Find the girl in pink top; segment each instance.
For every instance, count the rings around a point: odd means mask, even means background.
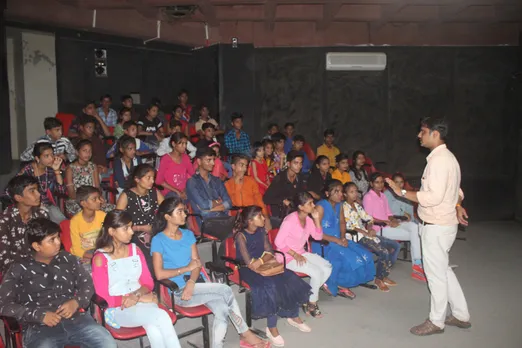
[[[188,140],[186,135],[180,132],[178,132],[171,135],[170,140],[171,152],[161,157],[160,164],[156,179],[156,184],[164,186],[162,193],[165,197],[178,196],[185,200],[187,199],[185,191],[187,180],[195,173],[189,157],[186,153],[187,144]]]
[[[97,251],[93,258],[92,274],[95,290],[98,295],[107,301],[109,307],[105,312],[105,323],[115,328],[126,327],[134,328],[142,326],[146,332],[152,348],[181,348],[178,338],[173,326],[172,320],[168,313],[158,307],[158,300],[156,295],[153,291],[154,283],[146,263],[144,255],[136,245],[130,242],[133,233],[131,216],[125,211],[115,210],[107,214],[103,224],[103,230],[96,242]]]
[[[312,316],[320,318],[322,315],[317,303],[320,288],[327,280],[332,272],[332,268],[331,264],[320,256],[304,250],[304,245],[307,243],[310,236],[316,240],[322,240],[323,236],[319,212],[316,210],[313,198],[308,192],[301,192],[296,194],[293,200],[294,207],[296,207],[297,211],[288,215],[283,221],[279,231],[275,239],[276,248],[280,251],[285,253],[287,268],[295,272],[303,273],[310,276],[310,285],[312,289],[312,293],[309,299],[309,303],[303,306],[304,311]],[[282,262],[282,257],[277,255],[279,262]]]
[[[270,184],[269,174],[268,169],[267,163],[265,159],[265,152],[263,144],[261,142],[257,142],[253,144],[253,158],[250,163],[249,170],[249,175],[253,177],[256,181],[258,185],[261,195],[264,195]]]

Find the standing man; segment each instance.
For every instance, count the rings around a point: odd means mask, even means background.
[[[467,329],[471,327],[469,311],[464,294],[454,272],[449,266],[449,252],[456,238],[459,223],[468,226],[466,210],[460,205],[464,197],[460,187],[461,177],[460,166],[453,153],[448,150],[445,142],[448,132],[448,126],[444,119],[425,118],[421,123],[421,128],[418,137],[420,141],[420,145],[430,150],[422,179],[421,187],[419,192],[403,190],[390,179],[385,179],[389,186],[399,197],[403,197],[413,202],[419,203],[418,214],[421,220],[420,232],[422,245],[424,269],[431,294],[431,306],[429,318],[422,324],[414,327],[409,331],[414,335],[425,336],[444,332],[444,326],[449,325]],[[451,315],[446,318],[446,312],[448,301],[451,307]]]

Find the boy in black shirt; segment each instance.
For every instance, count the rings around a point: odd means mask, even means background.
[[[108,331],[96,323],[88,313],[77,311],[81,308],[87,307],[94,292],[91,276],[80,266],[77,258],[64,251],[60,251],[60,229],[58,225],[44,218],[37,218],[29,222],[26,231],[27,243],[32,247],[32,257],[13,264],[5,276],[0,287],[0,315],[13,317],[19,321],[23,328],[23,346],[27,348],[54,348],[69,345],[77,345],[89,347],[117,348],[116,343]]]

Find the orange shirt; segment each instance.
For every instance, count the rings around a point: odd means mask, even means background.
[[[248,176],[244,176],[242,184],[237,184],[233,177],[225,183],[225,186],[234,206],[238,206],[242,207],[252,205],[256,205],[261,207],[263,211],[263,214],[268,215],[267,210],[260,193],[258,185],[254,178]]]

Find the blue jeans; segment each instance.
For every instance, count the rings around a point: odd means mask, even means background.
[[[93,318],[87,313],[78,313],[71,319],[62,319],[60,323],[54,327],[50,327],[43,325],[32,325],[27,328],[23,335],[23,346],[26,348],[52,348],[63,347],[67,345],[75,345],[84,348],[117,348],[117,344],[109,332],[104,328],[95,322]]]
[[[213,335],[212,348],[222,348],[228,325],[229,318],[239,334],[249,331],[245,321],[242,317],[238,304],[230,287],[224,284],[214,283],[195,283],[192,298],[186,301],[181,300],[182,290],[174,293],[175,300],[178,305],[185,307],[192,307],[204,305],[210,309],[214,315],[213,328]]]

